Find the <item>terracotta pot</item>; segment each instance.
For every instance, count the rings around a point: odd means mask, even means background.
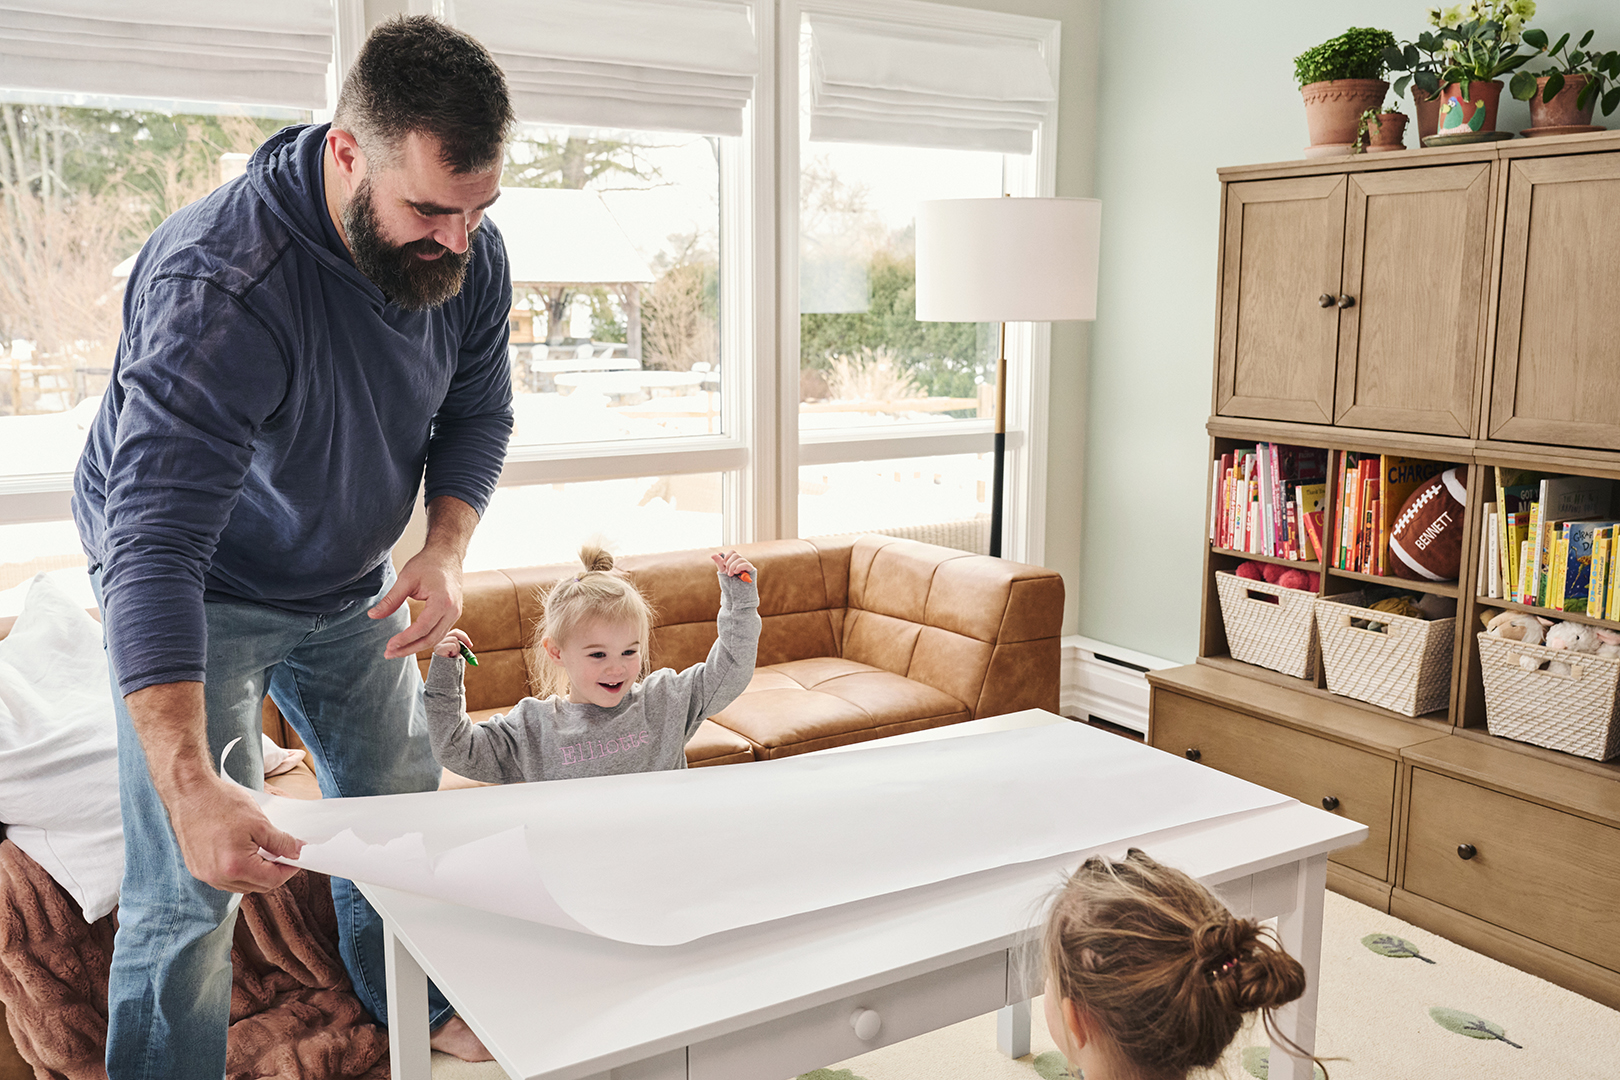
[[[1496,130],[1498,105],[1503,85],[1500,81],[1475,80],[1468,85],[1468,93],[1465,98],[1461,84],[1448,84],[1441,87],[1440,122],[1437,134],[1444,135],[1471,132],[1491,132]],[[1476,113],[1484,113],[1476,125]],[[1459,114],[1459,118],[1454,120],[1453,113]]]
[[[1356,140],[1359,118],[1362,112],[1382,105],[1389,84],[1383,80],[1360,79],[1340,79],[1309,84],[1301,88],[1311,145],[1309,150],[1320,148],[1338,148],[1345,153]]]
[[[1438,125],[1439,97],[1429,97],[1421,90],[1414,86],[1411,90],[1415,113],[1417,133],[1420,146],[1421,140],[1436,133]]]
[[[1379,115],[1377,124],[1369,120],[1366,132],[1367,144],[1364,148],[1365,152],[1372,153],[1404,150],[1404,130],[1409,118],[1403,113],[1385,113]]]
[[[1543,93],[1550,76],[1539,76],[1536,81],[1536,95],[1529,100],[1531,128],[1583,126],[1591,124],[1598,95],[1594,94],[1584,109],[1578,109],[1576,103],[1587,82],[1587,77],[1583,75],[1567,76],[1565,84],[1550,102],[1543,102]]]

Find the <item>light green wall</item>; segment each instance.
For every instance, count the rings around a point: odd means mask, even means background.
[[[1426,5],[1412,0],[1317,4],[1270,0],[1235,5],[1189,0],[1105,0],[1102,13],[1095,186],[1104,208],[1098,321],[1094,325],[1086,404],[1078,630],[1085,635],[1173,660],[1190,661],[1196,653],[1207,476],[1205,421],[1211,404],[1219,166],[1296,159],[1307,141],[1301,101],[1292,77],[1292,56],[1354,25],[1384,28],[1407,40],[1424,30]],[[1610,0],[1542,0],[1535,23],[1553,34],[1596,28],[1595,44],[1620,49],[1620,5]],[[1517,131],[1528,122],[1528,106],[1504,97],[1501,126]],[[1606,121],[1620,128],[1620,111]]]

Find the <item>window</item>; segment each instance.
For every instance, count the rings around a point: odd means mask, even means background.
[[[718,472],[617,478],[609,480],[499,487],[471,541],[465,565],[466,571],[573,562],[584,542],[600,542],[616,556],[717,546],[724,542],[723,522],[728,478]]]
[[[1055,118],[1058,23],[901,0],[808,0],[793,10],[797,33],[780,47],[777,60],[798,70],[794,131],[781,131],[798,182],[796,250],[783,258],[797,273],[797,333],[783,336],[793,353],[799,494],[790,525],[800,536],[863,529],[927,538],[982,552],[988,549],[989,487],[1000,328],[994,324],[920,322],[915,319],[914,237],[917,206],[928,200],[1052,194],[1053,166],[1049,136]],[[1013,325],[1007,333],[1008,458],[1004,555],[1039,562],[1042,526],[1036,492],[1044,486],[1044,410],[1034,407],[1045,387],[1047,328]]]
[[[445,12],[490,46],[506,71],[522,126],[506,158],[502,197],[489,214],[507,241],[514,273],[510,356],[517,424],[499,489],[469,555],[469,568],[569,560],[589,536],[603,533],[621,553],[871,528],[976,547],[988,509],[998,327],[914,320],[912,247],[916,204],[929,199],[1052,193],[1057,23],[910,0],[534,0],[515,20],[509,0],[459,0]],[[68,513],[72,473],[117,343],[121,281],[114,273],[165,215],[231,174],[265,135],[319,107],[319,49],[350,55],[365,29],[358,0],[336,0],[334,36],[293,27],[301,43],[286,72],[264,80],[232,70],[182,71],[154,50],[145,99],[108,97],[95,64],[34,65],[83,84],[0,91],[0,135],[20,204],[0,199],[0,295],[0,587],[80,556]],[[1009,325],[1007,555],[1039,562],[1044,441],[1045,328]],[[150,4],[153,32],[187,41],[211,31],[164,25],[161,5]],[[889,87],[870,72],[916,71],[929,76]],[[642,28],[628,50],[620,27]],[[204,102],[282,101],[275,107]],[[0,12],[0,53],[10,25]]]
[[[0,90],[0,163],[8,196],[0,201],[0,522],[39,522],[1,526],[0,590],[34,573],[85,564],[67,509],[73,471],[109,376],[121,326],[122,291],[135,255],[151,231],[169,214],[244,171],[248,154],[272,132],[309,114],[290,110]]]
[[[704,135],[526,125],[509,144],[501,198],[488,215],[502,230],[512,269],[514,288],[511,340],[518,448],[725,434],[719,300],[720,139]]]

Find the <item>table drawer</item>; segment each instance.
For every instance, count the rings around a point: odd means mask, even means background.
[[[927,974],[855,994],[735,1033],[689,1045],[687,1080],[759,1080],[763,1077],[793,1076],[998,1009],[1007,1004],[1007,953],[1002,951]],[[851,1018],[864,1009],[877,1012],[882,1024],[872,1039],[858,1038]]]
[[[1413,769],[1403,886],[1405,890],[1620,972],[1620,830],[1423,769]],[[1458,852],[1461,844],[1471,845],[1475,853],[1465,861]]]
[[[1157,748],[1181,755],[1193,750],[1202,763],[1318,807],[1327,807],[1323,799],[1337,799],[1332,811],[1369,827],[1369,839],[1331,854],[1330,860],[1380,880],[1387,880],[1396,779],[1396,761],[1199,700],[1157,689],[1153,690],[1150,741]]]

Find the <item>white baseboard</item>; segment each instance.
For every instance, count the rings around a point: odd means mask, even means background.
[[[1062,638],[1060,707],[1063,714],[1084,719],[1090,717],[1116,724],[1147,735],[1149,690],[1144,671],[1179,666],[1173,662],[1078,635]]]

